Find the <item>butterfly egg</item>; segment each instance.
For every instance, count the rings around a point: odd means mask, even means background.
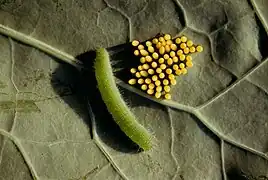
[[[158,53],[154,52],[152,55],[152,56],[154,59],[158,59],[159,57]]]
[[[187,47],[183,50],[184,52],[184,54],[189,54],[189,48]]]
[[[187,69],[183,68],[184,69],[181,69],[182,74],[185,74],[183,75],[187,74]]]
[[[177,63],[178,61],[178,57],[176,56],[175,55],[172,59],[174,63]]]
[[[136,84],[137,80],[135,79],[131,79],[127,82],[131,85],[132,85]]]
[[[154,90],[152,89],[148,89],[147,92],[147,94],[152,95],[154,92]]]
[[[171,35],[170,34],[166,34],[165,33],[164,38],[166,41],[171,39]]]
[[[169,45],[165,45],[165,51],[169,53],[171,49]]]
[[[141,76],[146,77],[148,76],[148,72],[143,70],[141,71],[140,72]]]
[[[153,44],[157,44],[158,43],[158,39],[156,38],[155,37],[152,41]]]
[[[187,42],[187,37],[186,36],[182,36],[181,39],[182,44],[183,43]]]
[[[134,46],[134,47],[139,45],[139,41],[135,40],[132,41],[132,46]]]
[[[185,49],[187,47],[186,43],[181,43],[180,46],[181,49]]]
[[[165,47],[163,46],[159,48],[159,54],[163,55],[165,52]]]
[[[179,56],[183,54],[183,49],[182,51],[181,49],[177,51],[177,55]]]
[[[154,68],[157,68],[157,63],[156,62],[152,62],[151,66]]]
[[[170,52],[170,57],[175,57],[176,55],[177,54],[173,51]]]
[[[135,68],[131,68],[130,71],[133,75],[134,74],[137,72],[137,69]]]
[[[145,43],[147,47],[152,46],[152,42],[150,41],[146,41],[146,43]]]
[[[170,57],[167,61],[167,63],[170,67],[173,63],[173,61]]]
[[[180,69],[179,69],[175,71],[176,76],[177,75],[181,75],[182,73]]]
[[[176,85],[177,83],[177,81],[175,79],[171,79],[170,82],[171,85]]]
[[[157,68],[156,71],[159,75],[162,71],[162,69],[161,68]]]
[[[164,91],[166,92],[170,92],[171,89],[170,86],[166,85],[164,87]]]
[[[156,89],[157,92],[161,92],[162,90],[162,86],[157,86]]]
[[[171,44],[170,46],[171,50],[176,51],[177,49],[177,45],[175,44]]]
[[[146,62],[152,62],[152,57],[148,55],[145,57]]]
[[[166,69],[166,73],[170,75],[172,73],[172,69],[168,68]]]
[[[160,79],[162,79],[166,76],[165,75],[164,73],[160,73],[159,76]]]
[[[165,64],[161,64],[160,67],[161,71],[162,70],[166,69],[167,66]]]
[[[160,37],[158,38],[159,42],[164,42],[165,41],[164,37]]]
[[[140,49],[140,54],[143,56],[147,56],[148,54],[148,52],[146,50],[142,49],[141,51]]]
[[[143,70],[143,66],[141,65],[139,65],[138,68],[139,71]]]
[[[139,56],[140,53],[139,50],[135,50],[134,53],[135,56]]]
[[[203,51],[203,47],[199,45],[196,47],[196,51],[198,52],[202,52]]]
[[[159,80],[155,81],[155,85],[158,86],[162,85],[161,84],[161,82],[162,81]]]
[[[193,46],[193,41],[189,40],[186,42],[187,47],[188,46],[189,47]]]
[[[184,63],[180,63],[179,66],[181,69],[185,68],[185,64]]]
[[[147,85],[145,84],[144,83],[141,87],[141,89],[145,91],[146,90],[148,89]]]
[[[150,84],[151,83],[151,79],[150,78],[146,78],[145,81],[146,84]]]
[[[168,58],[169,60],[169,55],[168,54],[164,54],[163,58],[167,60]]]
[[[140,78],[141,76],[140,72],[136,72],[135,75],[137,78]]]
[[[172,40],[167,40],[166,43],[166,45],[170,45],[173,44]]]
[[[174,74],[169,74],[168,77],[170,80],[174,80],[175,78]]]
[[[149,46],[148,49],[149,52],[152,53],[154,52],[154,47],[153,46]]]
[[[181,42],[181,38],[177,37],[179,38],[176,38],[175,43],[179,45]]]
[[[190,68],[191,66],[192,68],[193,64],[191,61],[187,61],[186,64],[186,66]]]
[[[179,69],[179,66],[176,64],[173,65],[173,70],[175,70],[175,71]]]
[[[148,85],[149,89],[154,89],[155,85],[152,83],[151,83]]]
[[[140,61],[142,64],[146,62],[146,61],[145,57],[141,57],[140,60]]]
[[[148,69],[148,74],[153,75],[154,74],[154,70],[152,69]]]
[[[148,70],[149,69],[149,65],[147,64],[143,64],[142,67],[144,70]]]
[[[186,56],[183,54],[182,53],[179,57],[180,60],[183,61],[185,60]]]
[[[163,81],[163,85],[168,85],[169,84],[169,80],[165,79]]]
[[[145,49],[144,48],[144,47],[141,43],[139,46],[138,44],[138,49],[141,50]]]
[[[190,47],[190,50],[188,50],[192,53],[196,52],[196,48],[194,46]]]
[[[158,80],[158,76],[157,75],[153,75],[152,78],[153,81],[157,81]]]
[[[162,43],[160,42],[159,41],[156,45],[156,48],[159,49],[162,47]]]
[[[159,63],[160,64],[164,63],[164,58],[161,57],[161,59],[160,57],[158,61]]]
[[[138,84],[143,84],[144,83],[144,79],[140,78],[138,80]]]
[[[166,97],[164,98],[168,100],[171,99],[171,95],[168,93],[166,93],[164,97]]]
[[[192,61],[192,56],[188,55],[187,57],[186,55],[186,60],[188,61]]]
[[[155,95],[155,96],[158,100],[161,96],[161,92],[156,92]]]

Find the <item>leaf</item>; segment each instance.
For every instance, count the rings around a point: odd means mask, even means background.
[[[97,0],[65,1],[57,0],[43,1],[14,1],[0,1],[0,159],[0,179],[40,179],[44,180],[57,179],[112,179],[176,179],[180,180],[229,179],[268,179],[268,157],[268,100],[267,96],[268,90],[267,75],[268,68],[267,37],[268,27],[267,0],[224,0],[220,1],[202,0],[133,1]],[[135,145],[120,131],[107,111],[98,93],[94,78],[90,72],[80,71],[77,59],[84,59],[88,64],[92,63],[92,57],[88,51],[100,47],[109,47],[115,69],[125,68],[118,62],[129,63],[126,52],[126,43],[134,39],[145,40],[160,32],[168,32],[174,35],[185,34],[199,44],[204,45],[204,52],[194,58],[194,66],[188,74],[179,78],[176,86],[172,91],[172,101],[159,101],[128,85],[119,74],[116,78],[120,90],[131,109],[146,128],[155,136],[157,146],[150,152],[139,152]],[[113,50],[113,46],[123,44],[119,51]]]

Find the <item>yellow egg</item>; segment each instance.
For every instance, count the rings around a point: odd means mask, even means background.
[[[131,68],[130,71],[133,75],[134,74],[137,72],[137,69],[135,68]]]
[[[170,86],[166,85],[165,87],[164,85],[164,91],[166,92],[170,92],[171,89]]]
[[[196,48],[193,46],[191,47],[190,48],[190,52],[192,53],[196,52]]]
[[[170,47],[173,51],[176,51],[177,49],[177,45],[175,44],[171,44]]]
[[[154,59],[158,59],[159,57],[158,53],[154,52],[152,55],[152,56]]]
[[[188,54],[189,52],[189,48],[187,47],[183,50],[184,52],[184,54]]]
[[[155,85],[158,86],[162,85],[161,84],[161,81],[157,80],[156,82],[155,80]]]
[[[157,68],[156,71],[159,75],[162,71],[162,69],[161,68]]]
[[[187,74],[187,69],[183,68],[185,69],[181,69],[182,74]]]
[[[140,60],[141,63],[145,63],[146,61],[145,57],[141,57]]]
[[[148,85],[149,89],[154,89],[155,85],[152,83],[151,83]]]
[[[163,58],[164,56],[164,59],[168,60],[166,59],[169,59],[169,55],[168,54],[164,54]]]
[[[189,40],[188,40],[186,44],[187,44],[188,48],[189,47],[193,46],[193,41]]]
[[[173,68],[175,71],[179,69],[179,67],[176,63],[175,65],[174,63]]]
[[[173,74],[169,74],[168,78],[171,80],[176,78],[175,77]]]
[[[176,75],[180,75],[182,73],[180,69],[176,70],[175,73]]]
[[[189,55],[187,56],[186,57],[187,62],[188,61],[192,61],[192,57]]]
[[[199,45],[196,47],[196,51],[198,52],[202,52],[203,51],[203,47]]]
[[[158,39],[156,38],[155,38],[152,40],[153,44],[157,44],[158,43]]]
[[[187,37],[186,36],[182,36],[181,38],[181,42],[185,43],[187,41]]]
[[[169,100],[170,98],[171,100],[171,95],[167,93],[166,95],[165,93],[165,99]]]
[[[170,82],[171,85],[176,85],[177,83],[175,79],[171,79]]]
[[[167,40],[166,43],[167,45],[171,45],[173,43],[172,40]]]
[[[165,75],[164,73],[160,73],[159,76],[160,79],[162,79],[166,76]]]
[[[192,67],[193,65],[193,63],[191,61],[187,61],[186,64],[187,67]]]
[[[149,70],[149,65],[148,64],[144,64],[142,65],[143,69],[147,70],[148,68]]]
[[[151,95],[154,93],[154,90],[152,89],[148,89],[147,92],[150,96]]]
[[[147,56],[148,54],[148,52],[146,50],[142,49],[141,51],[140,49],[140,54],[143,56]]]
[[[147,85],[145,84],[144,83],[141,87],[142,90],[147,90]]]
[[[146,41],[146,45],[147,47],[152,46],[152,42],[150,41]]]
[[[185,68],[185,64],[181,63],[180,62],[179,66],[181,69]]]
[[[155,95],[155,96],[158,100],[161,96],[161,93],[160,92],[156,92]]]
[[[159,52],[161,55],[165,53],[165,47],[161,46],[163,47],[160,47]]]
[[[141,76],[140,72],[136,72],[135,75],[137,78],[140,78]]]
[[[139,50],[135,50],[134,53],[135,56],[139,56],[140,52],[139,54]]]
[[[177,63],[178,62],[178,58],[179,57],[175,56],[172,58],[174,63]]]
[[[151,66],[154,68],[157,68],[157,63],[156,62],[152,62]]]
[[[151,53],[155,52],[154,51],[154,47],[152,46],[148,46],[148,51]]]
[[[177,54],[173,51],[170,52],[170,57],[175,57],[176,55]]]
[[[151,83],[151,79],[150,78],[146,78],[145,81],[146,84],[150,84]]]
[[[160,69],[164,70],[165,68],[166,70],[166,65],[165,64],[161,64],[160,67]]]
[[[153,75],[154,74],[154,70],[152,69],[148,69],[148,74]]]
[[[164,58],[159,58],[158,63],[159,61],[159,65],[160,64],[164,63]]]
[[[185,49],[187,47],[186,43],[181,43],[180,46],[181,49]]]
[[[165,79],[164,78],[163,83],[164,85],[168,85],[169,84],[169,80]]]
[[[131,79],[127,82],[131,85],[137,84],[136,83],[136,79]]]
[[[157,86],[156,89],[157,92],[161,92],[162,90],[162,86]]]
[[[170,57],[167,61],[167,63],[170,67],[173,63],[173,61]]]
[[[148,62],[152,62],[152,57],[147,55],[145,58],[146,61]]]
[[[144,46],[140,44],[139,46],[138,44],[138,49],[141,50],[145,49],[144,48]]]
[[[139,45],[139,41],[135,40],[132,41],[132,46],[138,46]]]
[[[172,69],[168,68],[167,67],[166,72],[167,74],[171,74],[172,73]]]
[[[165,34],[164,37],[165,40],[170,40],[171,39],[171,35],[169,34]]]
[[[156,48],[159,49],[162,47],[162,43],[160,42],[159,41],[156,45]]]
[[[179,56],[183,54],[183,49],[182,51],[181,49],[177,51],[177,55]]]
[[[143,66],[141,65],[139,65],[138,68],[139,71],[143,70]]]
[[[177,43],[175,44],[180,44],[181,43],[181,39],[179,38],[180,37],[176,38],[175,42]]]
[[[141,71],[140,72],[141,76],[147,77],[148,76],[148,72],[143,70]]]
[[[171,50],[169,45],[165,45],[165,50],[166,52],[170,52],[170,50]]]
[[[159,42],[164,42],[165,41],[164,37],[160,37],[158,38]]]
[[[179,59],[182,61],[184,61],[186,57],[185,56],[184,54],[183,54],[179,56]]]
[[[158,80],[158,76],[157,75],[153,75],[152,78],[153,81],[157,81]]]
[[[140,78],[139,80],[138,78],[138,84],[143,84],[144,83],[144,79]]]

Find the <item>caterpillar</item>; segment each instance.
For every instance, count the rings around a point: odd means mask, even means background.
[[[96,50],[96,56],[94,64],[95,74],[96,79],[98,88],[100,92],[102,98],[108,110],[112,116],[114,120],[119,126],[122,131],[134,142],[141,148],[146,151],[152,149],[152,136],[137,120],[135,116],[131,111],[122,97],[114,79],[112,67],[110,63],[110,59],[109,54],[105,48],[100,48]]]

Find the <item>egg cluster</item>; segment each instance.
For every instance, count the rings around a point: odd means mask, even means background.
[[[131,68],[130,71],[134,77],[127,82],[131,85],[136,85],[148,94],[154,96],[158,98],[164,97],[166,99],[171,99],[171,95],[170,93],[172,85],[176,85],[176,76],[187,74],[187,69],[193,66],[191,54],[197,52],[202,52],[204,48],[200,45],[194,45],[193,41],[188,39],[186,36],[183,36],[172,39],[170,34],[166,34],[156,37],[151,41],[149,40],[144,43],[140,43],[139,41],[135,40],[132,41],[132,45],[134,48],[133,54],[139,58],[140,64],[137,68]]]

